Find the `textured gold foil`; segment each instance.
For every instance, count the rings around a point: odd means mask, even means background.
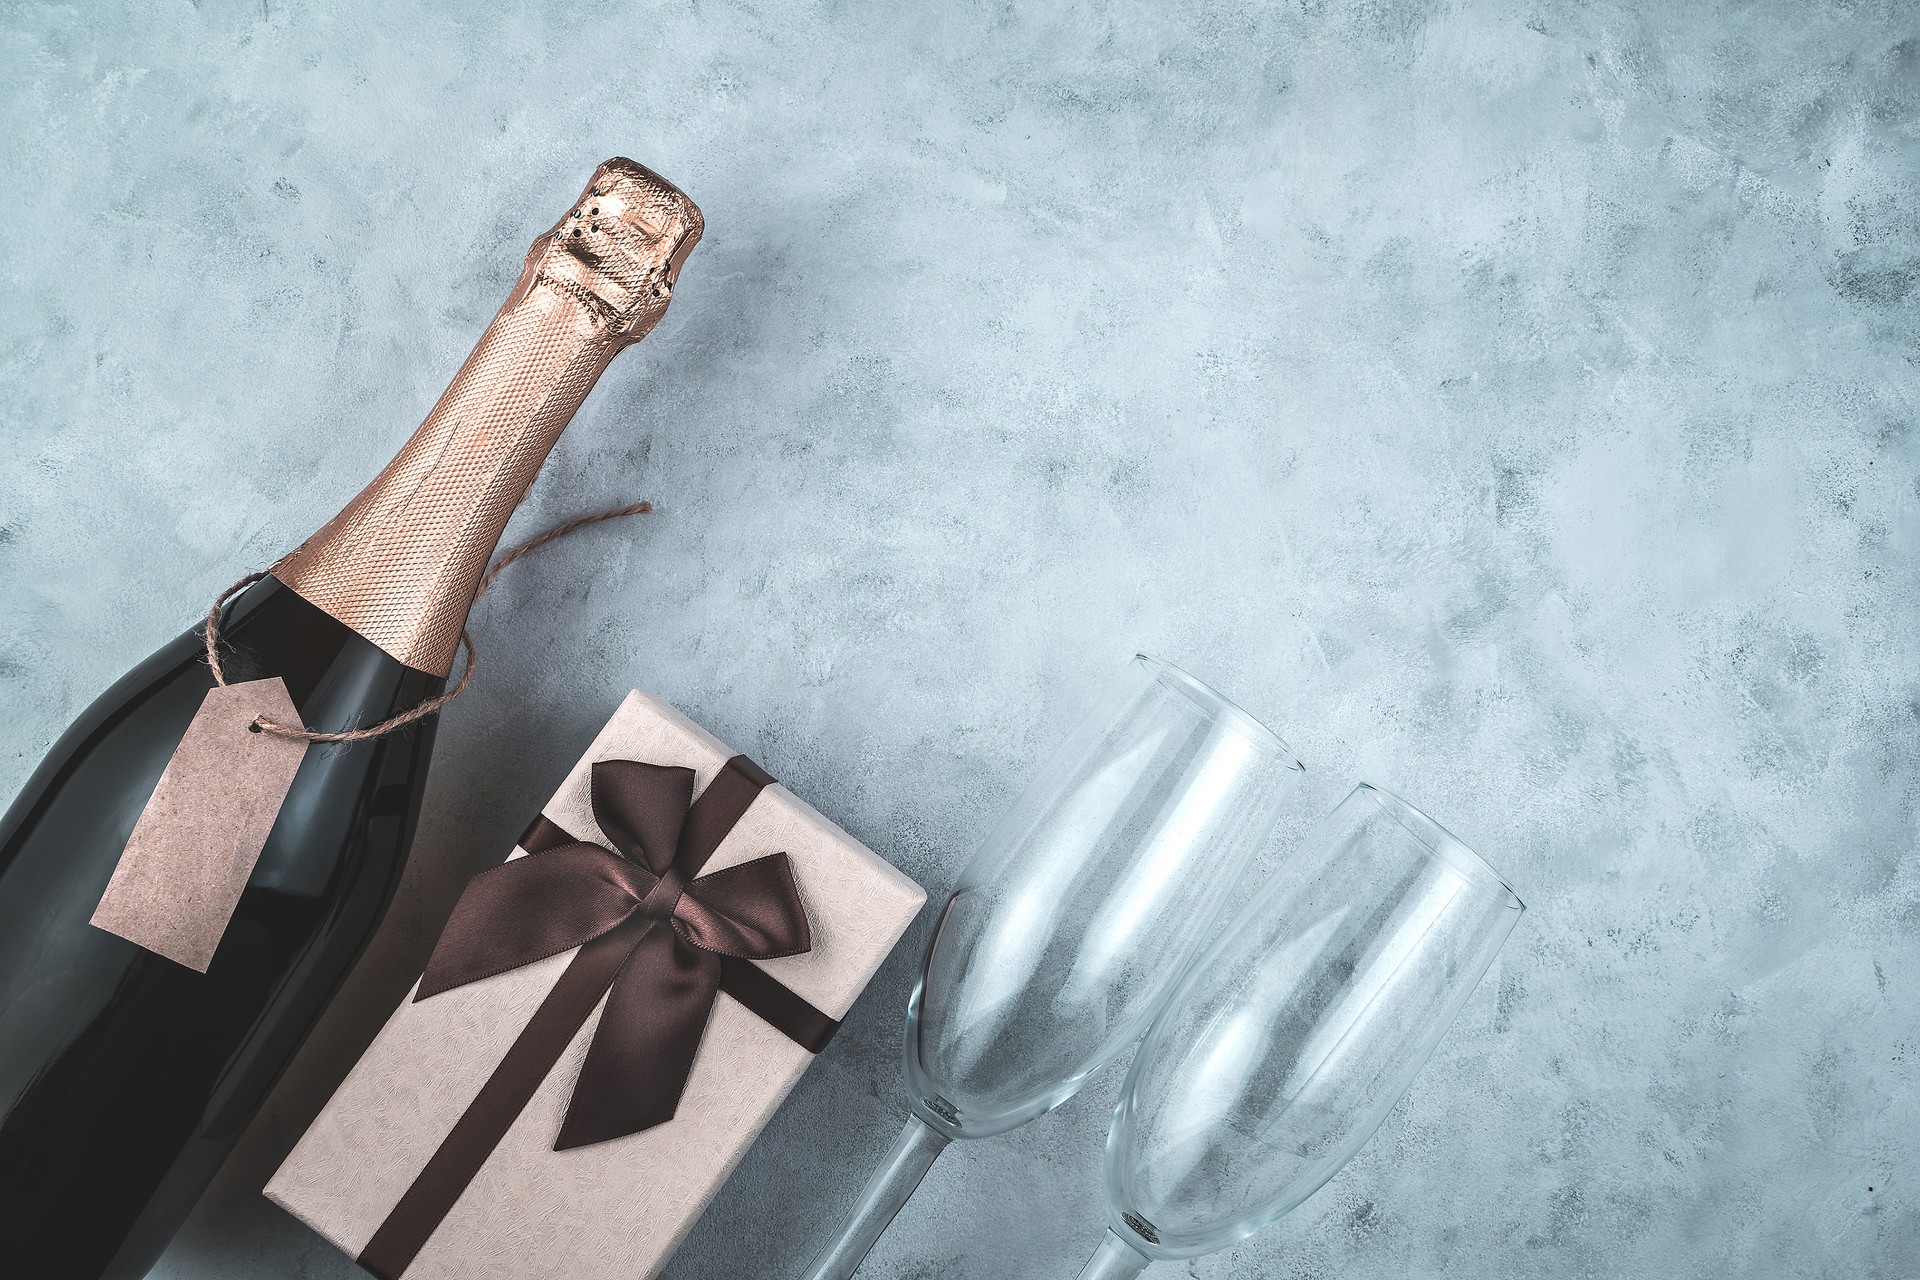
[[[645,336],[665,312],[681,265],[703,231],[702,214],[689,198],[661,177],[628,159],[615,158],[599,166],[577,203],[532,245],[515,288],[428,417],[386,468],[335,518],[271,568],[274,577],[408,666],[444,677],[450,670],[474,592],[500,536],[556,440],[606,366],[621,349]]]

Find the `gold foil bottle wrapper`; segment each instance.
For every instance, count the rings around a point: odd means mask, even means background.
[[[606,366],[622,348],[646,336],[666,311],[681,265],[703,231],[701,211],[675,186],[633,161],[617,157],[599,166],[578,201],[532,245],[514,290],[421,426],[382,472],[334,518],[270,570],[281,582],[409,667],[443,676],[450,671],[475,589],[500,536],[552,447]]]

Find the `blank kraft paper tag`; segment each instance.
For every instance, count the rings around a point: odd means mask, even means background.
[[[309,744],[249,729],[256,717],[287,725],[300,722],[282,679],[276,677],[210,689],[166,767],[134,830],[90,923],[204,974],[273,826]]]

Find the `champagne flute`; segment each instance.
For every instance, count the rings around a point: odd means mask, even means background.
[[[1080,1280],[1118,1280],[1139,1275],[1152,1260],[1191,1258],[1227,1247],[1281,1217],[1318,1189],[1364,1145],[1415,1077],[1520,918],[1524,904],[1484,861],[1424,814],[1384,791],[1362,784],[1313,830],[1304,849],[1275,874],[1178,985],[1134,1060],[1111,1127],[1104,1165],[1110,1227]]]
[[[911,1113],[894,1147],[870,1180],[844,1229],[809,1271],[814,1280],[849,1278],[952,1138],[987,1138],[1018,1127],[1062,1102],[1138,1037],[1159,1009],[1270,832],[1302,766],[1277,736],[1208,687],[1170,665],[1141,655],[1128,666],[1087,721],[1048,759],[975,857],[943,909],[908,1007],[904,1064]]]

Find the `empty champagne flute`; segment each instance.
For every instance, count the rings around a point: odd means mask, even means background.
[[[1268,837],[1303,766],[1277,736],[1209,688],[1170,665],[1142,655],[1130,664],[1089,718],[1043,765],[973,859],[942,911],[908,1006],[904,1058],[911,1115],[894,1147],[873,1176],[843,1230],[808,1273],[816,1280],[849,1278],[951,1139],[988,1137],[1013,1129],[1061,1103],[1141,1034],[1220,916],[1226,899]]]
[[[1325,1183],[1364,1145],[1418,1073],[1525,910],[1511,889],[1483,860],[1420,811],[1379,789],[1362,784],[1327,816],[1179,983],[1133,1062],[1109,1135],[1105,1164],[1109,1230],[1080,1280],[1117,1280],[1138,1275],[1152,1260],[1190,1258],[1228,1247],[1290,1211]]]

